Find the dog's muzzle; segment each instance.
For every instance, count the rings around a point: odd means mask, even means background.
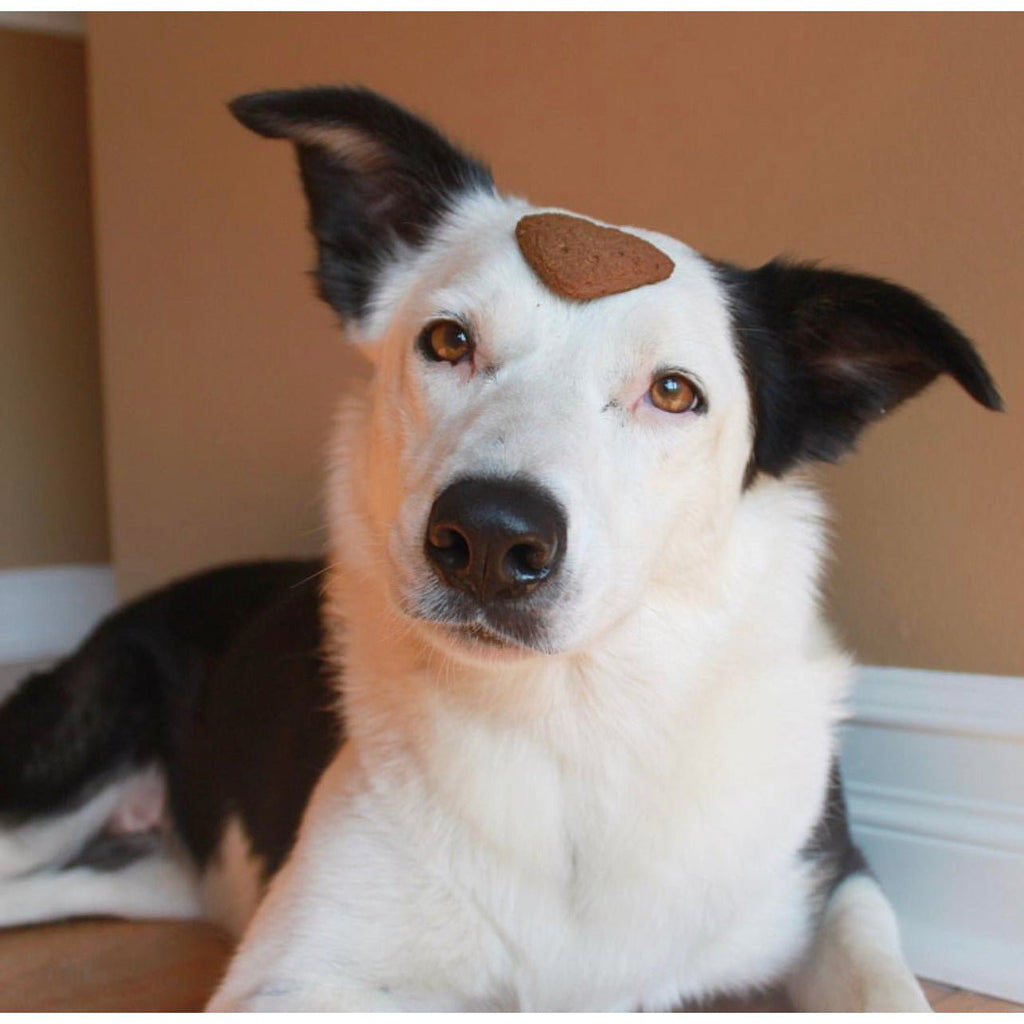
[[[493,617],[500,620],[504,605],[516,604],[553,580],[564,558],[567,532],[565,514],[555,499],[537,484],[521,479],[468,478],[449,485],[435,500],[428,520],[425,544],[426,557],[442,582],[472,596]]]

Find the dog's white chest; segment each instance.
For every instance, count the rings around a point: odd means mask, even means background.
[[[534,741],[453,722],[446,742],[432,745],[435,760],[427,769],[432,821],[441,813],[453,823],[447,848],[437,858],[450,869],[453,889],[465,897],[462,910],[492,941],[484,943],[501,1008],[539,1009],[668,1007],[681,998],[721,985],[769,978],[796,954],[807,929],[809,878],[797,848],[820,800],[819,785],[798,782],[800,757],[781,758],[785,772],[760,770],[768,744],[724,747],[706,730],[702,737],[683,727],[647,733],[647,743],[635,748],[627,730],[602,746],[581,744],[563,758]],[[824,728],[818,742],[797,736],[806,753],[805,777],[828,746]]]
[[[792,956],[803,939],[807,922],[808,879],[798,859],[785,857],[779,848],[767,851],[768,865],[739,867],[738,849],[721,834],[718,843],[681,825],[673,832],[633,819],[631,834],[568,844],[566,877],[549,886],[525,882],[507,903],[518,908],[506,927],[518,938],[513,983],[519,1009],[590,1007],[597,1009],[667,1009],[680,1000],[734,979],[739,964],[752,982],[771,975]],[[735,841],[749,851],[757,837]]]

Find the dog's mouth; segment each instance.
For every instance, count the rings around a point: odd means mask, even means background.
[[[513,597],[484,604],[471,594],[449,586],[441,586],[436,578],[426,577],[403,579],[397,574],[388,581],[392,608],[417,627],[421,637],[447,653],[490,660],[556,654],[560,652],[554,628],[557,608],[565,593],[563,585],[553,587],[544,593]]]
[[[454,621],[446,619],[419,618],[445,646],[470,655],[482,655],[489,660],[495,657],[503,659],[548,652],[540,634],[527,631],[520,632],[506,631],[480,619],[469,621]]]
[[[457,594],[446,594],[439,601],[436,594],[424,601],[410,602],[402,601],[401,606],[406,615],[424,627],[435,643],[469,653],[508,656],[552,653],[542,617],[525,609],[506,609],[497,623],[485,610]]]
[[[468,624],[445,624],[445,630],[461,643],[467,642],[500,649],[524,649],[524,645],[520,642],[479,623],[472,623]]]

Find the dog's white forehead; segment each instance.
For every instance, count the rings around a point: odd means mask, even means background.
[[[685,367],[699,373],[736,375],[738,364],[732,343],[727,297],[710,264],[691,248],[669,236],[637,228],[622,228],[654,245],[675,263],[667,280],[596,299],[580,301],[562,297],[549,290],[525,261],[514,236],[516,225],[525,214],[543,212],[518,200],[476,196],[463,202],[442,225],[429,247],[415,258],[398,263],[387,275],[377,295],[374,312],[365,325],[368,337],[386,335],[397,324],[404,334],[431,318],[446,315],[466,317],[479,326],[482,343],[500,345],[498,356],[515,354],[524,348],[545,349],[548,356],[568,347],[567,355],[586,361],[611,360],[622,373],[630,367],[683,359],[694,363]]]

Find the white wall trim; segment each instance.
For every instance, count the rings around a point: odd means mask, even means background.
[[[866,666],[860,669],[853,699],[855,720],[883,727],[948,733],[975,734],[980,736],[1019,738],[1024,736],[1024,678],[958,673],[929,670]]]
[[[0,29],[10,29],[35,32],[46,34],[78,37],[86,36],[86,13],[69,11],[60,12],[42,11],[18,12],[0,11]]]
[[[77,645],[101,618],[117,604],[117,595],[113,571],[109,565],[61,565],[0,571],[0,662],[24,662],[66,653]]]
[[[843,763],[853,831],[896,908],[909,962],[920,975],[1004,998],[1024,1001],[1024,679],[905,669],[868,667],[861,669],[852,700],[853,719],[844,727]]]
[[[939,797],[926,793],[893,786],[884,786],[851,780],[847,786],[847,795],[860,826],[979,847],[983,850],[1000,850],[1024,856],[1024,808],[989,800]]]

